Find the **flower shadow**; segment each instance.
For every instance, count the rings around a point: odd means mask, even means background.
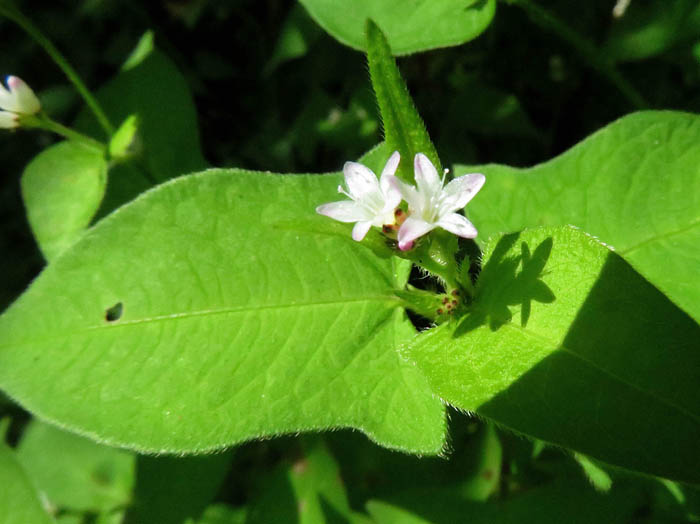
[[[520,318],[520,325],[526,328],[532,313],[532,302],[553,303],[557,298],[541,277],[546,274],[545,268],[551,254],[553,243],[552,237],[547,238],[532,250],[526,241],[521,242],[518,251],[517,244],[520,234],[516,233],[503,236],[496,246],[488,261],[481,271],[471,312],[459,324],[453,336],[458,337],[486,324],[494,331],[513,320],[513,306],[519,306]]]

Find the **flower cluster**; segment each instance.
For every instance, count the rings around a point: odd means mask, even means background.
[[[347,191],[341,186],[337,189],[351,200],[324,204],[315,209],[319,213],[342,222],[355,222],[352,235],[354,240],[361,241],[372,226],[398,226],[398,245],[401,250],[411,249],[415,240],[438,227],[465,238],[476,238],[477,231],[473,224],[457,211],[465,207],[486,182],[484,175],[478,173],[463,175],[445,184],[445,175],[441,178],[431,161],[422,153],[415,155],[414,163],[415,187],[399,180],[395,175],[400,159],[399,152],[394,152],[386,164],[379,180],[369,168],[356,162],[347,162],[343,170]],[[408,216],[398,225],[396,216],[404,216],[396,210],[402,200],[408,203]]]
[[[14,128],[19,126],[18,120],[20,116],[36,114],[41,108],[40,102],[30,87],[22,80],[15,76],[8,76],[6,80],[7,88],[0,83],[0,128]]]

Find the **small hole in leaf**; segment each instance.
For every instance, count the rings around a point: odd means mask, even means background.
[[[113,306],[109,308],[105,311],[105,320],[109,322],[114,322],[120,319],[123,313],[123,305],[120,301]]]

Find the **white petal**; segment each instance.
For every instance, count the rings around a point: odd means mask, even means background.
[[[17,115],[14,113],[4,111],[0,111],[0,128],[8,129],[17,127],[18,125],[17,119]]]
[[[11,92],[14,96],[16,100],[18,108],[16,112],[24,114],[36,114],[40,109],[40,102],[31,88],[22,80],[18,77],[14,76],[9,76],[7,79],[7,84]]]
[[[0,86],[0,109],[1,109],[13,112],[18,109],[18,105],[15,94],[6,89],[1,83]]]
[[[414,174],[418,189],[422,193],[430,200],[430,196],[439,194],[442,188],[442,182],[438,174],[436,169],[428,157],[421,153],[415,155],[414,164]]]
[[[458,236],[465,238],[475,238],[477,235],[477,231],[473,224],[463,216],[455,213],[450,213],[440,219],[436,225]]]
[[[387,162],[381,174],[381,179],[386,175],[394,175],[398,167],[400,160],[400,155],[398,151],[395,151],[390,157]]]
[[[346,162],[343,169],[345,179],[350,195],[355,199],[360,199],[369,194],[379,192],[379,184],[376,176],[368,167],[356,162]]]
[[[396,183],[400,191],[403,198],[409,204],[409,209],[418,213],[422,212],[423,205],[423,201],[417,191],[415,187],[408,184],[395,177]]]
[[[398,233],[398,238],[399,248],[403,250],[413,241],[423,235],[429,232],[436,227],[434,224],[430,224],[418,218],[409,216],[401,226]]]
[[[380,187],[386,203],[385,208],[395,208],[398,206],[402,199],[401,181],[394,175],[383,173],[380,182]]]
[[[360,221],[355,224],[352,231],[352,237],[355,241],[359,241],[363,240],[373,223],[366,221]]]
[[[464,208],[469,201],[475,196],[485,183],[485,175],[478,173],[462,175],[448,183],[443,190],[440,205],[440,215],[453,212],[459,209]]]
[[[316,208],[316,212],[342,222],[353,222],[371,220],[366,209],[352,201],[340,201],[321,205]]]

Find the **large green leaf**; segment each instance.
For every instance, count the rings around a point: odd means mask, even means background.
[[[397,55],[403,55],[425,50],[462,44],[475,38],[484,31],[491,21],[495,12],[495,0],[416,0],[409,4],[401,0],[354,0],[339,6],[335,0],[300,0],[315,20],[328,32],[342,43],[361,50],[365,49],[365,23],[368,18],[374,20],[386,33],[393,52]]]
[[[480,276],[472,312],[465,318],[422,333],[404,352],[424,371],[437,395],[460,409],[474,411],[516,431],[591,455],[608,463],[677,480],[700,482],[700,459],[696,444],[700,438],[700,327],[632,269],[625,261],[585,234],[572,228],[544,228],[506,236],[487,244],[484,267]]]
[[[107,165],[104,153],[97,148],[93,148],[77,142],[62,142],[43,151],[30,162],[23,173],[21,180],[22,195],[27,212],[28,219],[34,235],[45,258],[51,260],[78,239],[97,211],[105,194]]]
[[[17,460],[13,451],[2,442],[0,442],[0,487],[0,512],[3,524],[48,524],[54,521],[43,509],[37,492],[30,479]]]
[[[289,432],[339,427],[356,427],[383,445],[415,452],[437,453],[442,449],[445,426],[443,409],[419,371],[399,358],[395,348],[415,334],[393,293],[398,279],[391,259],[382,259],[350,238],[302,231],[283,225],[302,220],[326,224],[327,219],[313,213],[316,205],[336,199],[341,174],[284,176],[236,170],[214,170],[178,179],[149,192],[97,224],[75,245],[44,270],[26,293],[0,317],[0,387],[38,416],[107,442],[145,450],[191,452],[219,448],[249,439]]]
[[[487,181],[479,197],[470,203],[467,211],[483,239],[500,232],[515,232],[527,227],[572,224],[595,236],[610,246],[646,278],[696,319],[700,321],[700,288],[698,281],[700,260],[700,116],[682,113],[649,111],[633,114],[616,121],[553,160],[528,169],[519,169],[498,165],[457,167],[458,172],[479,171],[485,173]]]
[[[134,482],[135,456],[129,452],[101,445],[79,436],[64,431],[39,421],[34,421],[26,428],[17,452],[17,458],[37,486],[52,506],[63,509],[98,512],[107,511],[126,506],[130,501],[132,486]]]

